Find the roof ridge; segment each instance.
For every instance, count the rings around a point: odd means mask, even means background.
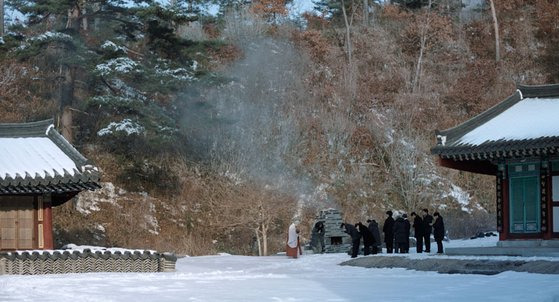
[[[452,143],[468,132],[485,123],[522,100],[523,96],[526,97],[523,92],[517,90],[516,92],[503,101],[498,103],[481,113],[456,126],[445,130],[435,130],[438,141],[436,145],[443,145]]]
[[[54,120],[52,118],[45,120],[32,122],[22,123],[0,123],[0,137],[46,137],[47,135],[45,130],[51,125],[52,125]]]
[[[83,167],[87,164],[89,164],[89,160],[88,160],[76,149],[53,127],[49,127],[46,132],[48,138],[64,152],[76,165],[80,172],[85,172]]]
[[[524,97],[524,98],[537,97],[559,97],[559,84],[534,85],[529,85],[517,84],[517,89],[519,89]]]

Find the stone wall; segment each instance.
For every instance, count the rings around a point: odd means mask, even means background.
[[[175,271],[175,266],[177,259],[175,255],[170,253],[161,253],[145,251],[124,252],[98,251],[93,252],[87,249],[83,251],[40,251],[13,253],[0,253],[0,275],[4,274],[25,275],[50,274],[78,273],[99,272],[170,272]]]

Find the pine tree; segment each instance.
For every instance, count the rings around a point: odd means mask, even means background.
[[[101,118],[92,120],[92,124],[80,123],[81,127],[102,127],[111,122],[128,119],[134,121],[144,129],[146,135],[137,138],[149,144],[162,144],[161,138],[173,139],[176,134],[176,100],[173,95],[203,72],[195,57],[206,47],[212,47],[216,43],[195,42],[177,36],[176,28],[182,24],[198,19],[197,8],[194,1],[174,1],[170,6],[163,6],[153,1],[135,1],[136,5],[127,5],[122,1],[100,0],[85,1],[81,0],[41,0],[32,2],[20,0],[12,0],[10,6],[27,14],[27,28],[20,29],[23,39],[13,53],[19,60],[30,61],[47,75],[49,83],[55,83],[52,94],[57,96],[59,115],[63,116],[70,111],[66,108],[75,108]],[[75,129],[71,118],[60,118],[71,123],[61,128]],[[76,91],[77,85],[84,86],[89,90],[85,93]],[[94,135],[96,131],[83,129],[83,133]],[[77,133],[68,133],[69,139]]]

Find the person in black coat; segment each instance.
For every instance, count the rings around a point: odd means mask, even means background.
[[[395,220],[393,228],[394,234],[394,238],[395,246],[394,244],[395,252],[398,253],[405,253],[406,246],[406,242],[410,239],[406,236],[406,226],[405,219],[400,216]]]
[[[352,240],[352,243],[351,258],[356,258],[359,252],[361,235],[353,224],[343,223],[339,227],[344,228],[344,232],[350,235]]]
[[[374,219],[372,220],[367,220],[368,224],[368,228],[372,234],[374,239],[374,243],[372,249],[372,254],[376,254],[379,252],[379,248],[381,245],[381,239],[378,224]]]
[[[409,244],[410,230],[411,228],[410,223],[408,219],[407,214],[403,214],[402,217],[404,219],[404,223],[405,229],[404,227],[405,233],[405,242],[404,253],[409,253],[409,249],[410,243]]]
[[[310,245],[312,248],[314,253],[324,253],[325,244],[324,240],[324,236],[325,230],[323,221],[320,221],[316,222],[312,230],[311,237],[311,241]]]
[[[413,220],[414,236],[416,240],[416,252],[418,253],[422,253],[423,249],[423,238],[424,226],[423,221],[415,212],[411,212],[411,216]]]
[[[384,240],[386,245],[387,253],[393,253],[394,235],[394,220],[392,217],[393,214],[392,211],[387,211],[386,213],[388,216],[385,221],[383,226]]]
[[[424,226],[423,235],[423,240],[425,245],[425,249],[424,249],[426,253],[430,252],[431,243],[430,245],[430,238],[432,231],[433,216],[429,215],[428,209],[426,209],[426,208],[422,210],[423,222]]]
[[[433,225],[432,225],[434,233],[434,237],[437,244],[437,253],[442,255],[443,251],[443,247],[442,240],[443,242],[445,232],[444,223],[442,216],[437,212],[435,212],[434,215],[435,220],[434,221]]]
[[[364,251],[364,255],[366,256],[370,254],[371,247],[375,244],[375,240],[373,236],[373,235],[368,228],[360,222],[356,223],[356,227],[361,235],[363,239]]]

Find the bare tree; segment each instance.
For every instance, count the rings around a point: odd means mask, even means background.
[[[429,0],[429,2],[425,19],[419,24],[420,28],[420,47],[419,52],[418,59],[416,64],[415,73],[412,83],[412,92],[416,92],[419,86],[419,80],[422,69],[423,58],[426,49],[429,32],[429,27],[431,16],[431,7],[433,1]]]
[[[349,16],[345,6],[345,1],[341,0],[341,6],[344,19],[345,28],[347,61],[348,59],[347,69],[346,84],[350,91],[352,98],[354,97],[356,92],[355,84],[355,66],[353,58],[353,51],[351,35],[355,10],[356,5],[353,0],[351,2],[351,12]]]
[[[495,6],[494,4],[494,0],[489,0],[491,8],[492,17],[494,25],[495,39],[495,58],[496,62],[500,62],[500,56],[499,37],[499,29]]]
[[[369,24],[369,7],[368,0],[363,0],[363,24],[364,26],[368,26]]]

